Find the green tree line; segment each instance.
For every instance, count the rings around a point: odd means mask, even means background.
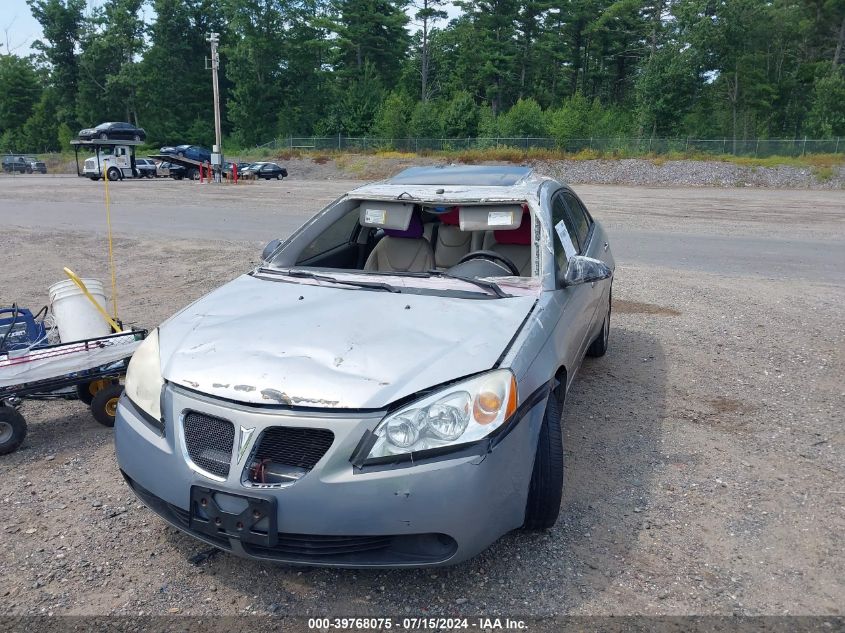
[[[384,138],[506,136],[550,136],[561,142],[576,138],[625,136],[695,138],[831,138],[845,135],[845,0],[456,0],[461,15],[448,21],[443,0],[236,0],[109,0],[88,12],[85,0],[26,0],[44,32],[30,56],[19,56],[0,49],[0,150],[33,151],[64,149],[80,127],[121,119],[145,127],[150,143],[212,143],[213,105],[206,35],[217,31],[221,37],[221,95],[226,143],[247,147],[284,135],[371,135]]]

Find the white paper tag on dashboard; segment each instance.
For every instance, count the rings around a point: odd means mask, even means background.
[[[563,246],[567,259],[568,260],[577,254],[576,249],[563,220],[561,220],[555,225],[555,229],[562,246]]]
[[[365,223],[368,224],[382,225],[386,223],[386,211],[377,209],[365,209]]]
[[[509,211],[490,211],[488,214],[488,226],[509,226],[513,224],[513,212]]]

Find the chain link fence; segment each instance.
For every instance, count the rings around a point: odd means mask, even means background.
[[[736,140],[728,138],[718,139],[620,138],[589,138],[560,141],[552,138],[534,137],[442,138],[415,138],[393,139],[369,137],[352,137],[339,135],[330,137],[305,136],[277,138],[258,147],[274,150],[341,151],[345,150],[364,151],[391,150],[407,152],[486,150],[499,148],[523,150],[540,149],[575,153],[588,150],[623,156],[634,156],[648,154],[690,153],[723,154],[752,157],[789,156],[793,157],[808,154],[830,154],[845,153],[845,138],[823,139],[764,139]]]

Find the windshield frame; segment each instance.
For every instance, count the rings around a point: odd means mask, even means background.
[[[554,285],[554,280],[550,278],[547,251],[551,252],[546,229],[549,220],[544,217],[540,199],[549,184],[561,186],[548,178],[537,182],[530,190],[522,189],[511,191],[501,188],[495,191],[488,187],[479,189],[479,195],[474,195],[477,188],[465,188],[448,196],[436,197],[441,188],[427,187],[425,195],[419,195],[416,189],[413,196],[396,195],[388,196],[379,191],[373,191],[372,196],[364,187],[339,197],[309,219],[271,252],[259,267],[274,271],[283,271],[289,269],[300,269],[333,275],[356,275],[360,277],[399,277],[409,280],[434,277],[425,273],[403,273],[330,267],[298,263],[299,256],[311,242],[344,216],[366,200],[381,200],[397,202],[411,201],[426,206],[471,206],[505,204],[527,204],[531,216],[532,226],[531,252],[532,272],[531,277],[495,277],[483,280],[498,284],[508,294],[515,294],[510,289],[519,289],[518,295],[524,292],[534,293]],[[457,280],[462,286],[478,294],[490,295],[490,291],[481,288],[471,282]],[[361,232],[365,227],[359,225],[349,240],[362,245]]]

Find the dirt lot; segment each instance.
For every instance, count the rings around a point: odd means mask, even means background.
[[[466,613],[492,615],[616,614],[843,614],[845,567],[842,543],[845,509],[842,413],[845,402],[845,282],[842,275],[812,274],[813,258],[795,275],[788,261],[775,271],[728,268],[692,252],[683,267],[636,249],[641,234],[663,235],[666,255],[678,250],[679,237],[723,238],[729,251],[737,237],[760,238],[760,257],[778,258],[778,245],[809,243],[835,250],[845,241],[845,207],[841,193],[725,189],[717,192],[593,186],[579,189],[595,215],[609,226],[618,256],[611,351],[602,359],[585,361],[565,409],[566,483],[562,514],[555,528],[542,534],[512,532],[475,560],[453,568],[411,571],[347,571],[303,569],[254,563],[213,551],[169,527],[142,506],[123,483],[116,468],[110,430],[97,425],[79,402],[26,403],[29,436],[19,452],[0,458],[0,607],[6,614],[322,614],[421,615]],[[282,228],[295,225],[333,191],[324,182],[290,182],[245,188],[235,197],[187,183],[146,183],[115,191],[121,317],[143,326],[153,326],[189,302],[251,266],[260,252],[260,239],[237,231],[243,222],[269,217]],[[107,279],[104,238],[81,224],[102,218],[102,205],[85,182],[55,178],[24,190],[0,180],[1,249],[0,302],[40,307],[65,264],[88,276]],[[202,239],[191,239],[179,217],[191,213]]]

